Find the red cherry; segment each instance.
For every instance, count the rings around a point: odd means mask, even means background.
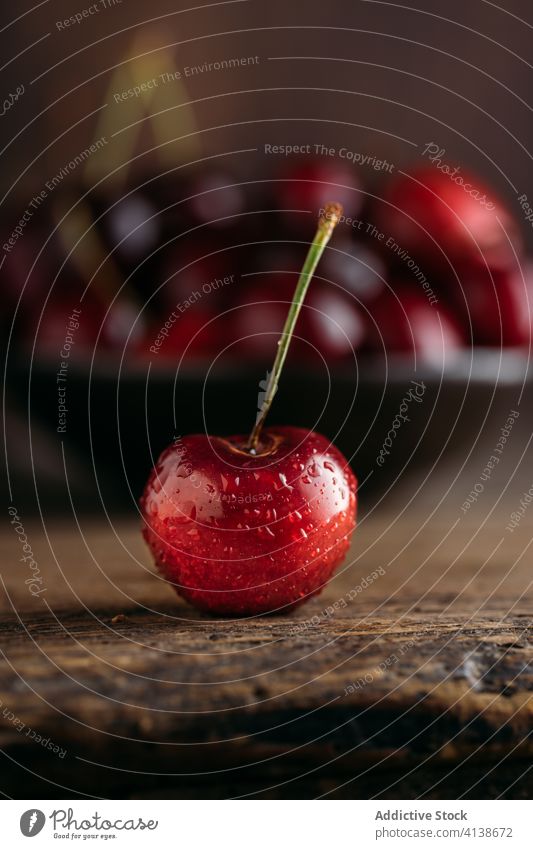
[[[25,329],[25,347],[30,348],[35,344],[36,355],[45,359],[61,360],[66,358],[61,356],[62,350],[68,350],[68,357],[70,361],[87,358],[95,346],[100,324],[100,317],[98,311],[86,301],[83,305],[80,315],[73,313],[73,307],[80,309],[79,303],[75,299],[70,305],[65,302],[64,298],[49,300],[41,317],[35,313],[27,323]],[[67,340],[67,349],[64,348]]]
[[[67,300],[64,294],[59,293],[49,298],[41,317],[40,315],[41,305],[26,319],[25,326],[26,345],[32,345],[35,338],[35,348],[39,355],[48,358],[58,358],[68,335],[69,360],[88,358],[90,352],[97,347],[120,352],[126,347],[136,349],[139,345],[144,333],[144,322],[134,305],[124,299],[115,302],[106,312],[101,304],[95,303],[89,295],[81,302]],[[79,314],[73,314],[74,307],[80,310]]]
[[[238,436],[225,438],[196,435],[184,437],[163,452],[147,483],[141,502],[145,525],[144,535],[162,575],[174,585],[175,591],[201,610],[222,615],[252,615],[289,609],[320,592],[346,554],[356,518],[356,480],[344,456],[321,434],[293,427],[278,427],[264,431],[255,456],[245,449],[247,438]]]
[[[531,317],[533,310],[533,291],[531,285],[531,269],[527,264],[520,270],[515,264],[514,268],[488,268],[479,264],[475,264],[456,269],[459,280],[453,288],[453,301],[466,329],[470,334],[470,324],[474,343],[480,345],[509,347],[528,345],[531,335]]]
[[[217,329],[216,313],[192,306],[182,314],[178,314],[174,322],[164,329],[164,321],[156,320],[151,329],[143,341],[142,346],[143,352],[151,356],[156,366],[158,361],[170,358],[175,362],[183,353],[188,357],[207,357],[216,352],[219,340]]]
[[[372,323],[369,335],[372,347],[377,350],[384,350],[388,353],[397,352],[412,353],[419,361],[441,367],[446,359],[466,345],[466,338],[460,325],[451,312],[440,303],[433,304],[422,294],[400,284],[392,284],[390,288],[370,306],[370,315]]]
[[[274,362],[266,380],[254,426],[249,437],[210,438],[199,434],[179,439],[162,454],[147,484],[140,504],[145,522],[144,533],[161,573],[175,585],[176,591],[204,610],[222,614],[252,615],[290,608],[319,591],[345,555],[355,523],[356,503],[356,480],[342,454],[323,437],[310,431],[285,427],[264,431],[263,427],[274,397],[293,333],[312,276],[343,210],[339,203],[328,203],[319,217],[316,233],[307,253],[278,342]]]
[[[340,203],[347,210],[346,214],[351,217],[355,216],[361,207],[362,197],[358,180],[354,168],[337,162],[324,162],[315,161],[301,163],[286,172],[283,179],[276,183],[276,194],[281,210],[307,210],[316,215],[326,204],[332,195],[338,197]],[[296,216],[290,212],[290,225],[308,229],[308,215]]]
[[[459,172],[465,185],[479,194],[474,197],[451,177],[434,166],[419,169],[408,175],[399,176],[391,182],[384,196],[385,202],[376,205],[376,221],[378,229],[386,235],[380,241],[390,260],[395,250],[402,251],[434,267],[449,269],[448,261],[454,264],[459,261],[485,261],[490,264],[512,261],[513,255],[511,244],[520,245],[516,223],[512,215],[491,189],[484,186],[477,176]],[[386,244],[391,237],[393,244]]]

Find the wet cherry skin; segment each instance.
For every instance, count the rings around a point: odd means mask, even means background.
[[[245,436],[219,437],[192,435],[177,440],[162,453],[149,478],[141,500],[145,537],[161,575],[172,583],[177,593],[201,610],[220,615],[249,616],[266,613],[287,611],[321,590],[345,556],[356,519],[356,479],[343,455],[322,434],[294,427],[274,427],[263,432],[256,457],[245,450]]]

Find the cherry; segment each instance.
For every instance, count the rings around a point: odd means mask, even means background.
[[[425,295],[404,284],[393,282],[383,295],[374,301],[370,309],[370,315],[372,322],[369,337],[371,346],[376,350],[383,350],[387,353],[400,352],[416,355],[417,361],[440,367],[444,364],[446,359],[466,345],[466,337],[460,324],[447,307],[439,302],[431,304]]]
[[[249,259],[245,266],[250,269],[232,290],[235,300],[234,308],[228,315],[229,323],[225,341],[232,344],[231,356],[241,356],[261,361],[270,361],[274,343],[281,334],[294,288],[294,282],[298,276],[301,264],[299,257],[299,243],[292,244],[277,243],[265,245],[252,246]],[[291,343],[293,352],[300,359],[308,354],[307,346],[296,337]],[[259,272],[251,269],[259,268],[264,269]],[[299,335],[304,335],[303,328]]]
[[[294,285],[291,276],[280,274],[267,274],[244,278],[239,288],[239,302],[229,316],[231,323],[231,336],[228,340],[232,345],[231,353],[251,357],[255,360],[270,361],[273,346],[281,334],[291,296],[289,295]],[[298,340],[293,340],[299,352],[301,348]]]
[[[347,296],[343,291],[326,284],[317,285],[309,297],[303,312],[299,337],[292,340],[294,356],[301,361],[309,361],[310,353],[309,346],[316,349],[329,361],[344,358],[360,347],[366,334],[366,322],[354,299]],[[279,338],[290,302],[291,278],[286,275],[268,275],[265,281],[249,283],[241,302],[235,310],[232,329],[233,341],[237,343],[236,353],[265,362],[270,355],[274,339]]]
[[[302,318],[301,338],[293,341],[294,352],[299,359],[309,361],[309,345],[316,348],[328,361],[348,356],[363,343],[366,332],[366,323],[357,302],[370,300],[385,287],[383,276],[385,272],[383,263],[377,254],[345,237],[337,240],[335,248],[329,248],[323,257],[324,281],[317,282],[309,294]],[[262,256],[275,273],[259,274],[244,277],[239,290],[239,306],[235,311],[233,332],[236,339],[243,339],[242,347],[247,355],[264,360],[271,354],[273,334],[279,336],[285,319],[292,283],[292,275],[288,273],[294,265],[294,252],[291,246],[279,246],[265,251]]]
[[[125,347],[136,351],[144,338],[145,330],[143,317],[139,316],[135,305],[124,298],[117,300],[108,310],[95,298],[88,295],[80,303],[76,298],[68,297],[61,291],[50,296],[41,317],[41,304],[25,320],[26,347],[33,346],[35,338],[35,348],[38,355],[48,359],[58,359],[67,334],[72,334],[73,341],[69,348],[69,359],[76,360],[83,358],[88,359],[90,352],[96,348],[121,353]],[[74,323],[78,325],[72,329],[72,323],[69,324],[73,307],[81,310]]]
[[[165,322],[155,321],[149,334],[143,339],[142,349],[145,354],[149,354],[156,366],[159,361],[171,358],[175,362],[177,356],[185,354],[189,358],[195,357],[200,358],[207,357],[215,352],[219,343],[218,324],[216,320],[216,313],[192,306],[183,313],[178,315],[173,324],[168,327],[166,336],[162,336],[160,332]]]
[[[526,263],[521,270],[518,266],[488,268],[478,263],[457,268],[458,281],[452,291],[457,314],[461,316],[465,327],[472,335],[474,344],[499,347],[522,346],[529,344],[531,333],[531,315],[533,311],[533,293],[531,289],[531,269]]]
[[[150,477],[141,503],[146,523],[144,534],[161,574],[172,583],[177,592],[200,609],[220,614],[251,615],[291,608],[321,590],[346,553],[355,523],[355,477],[340,452],[319,434],[290,426],[265,430],[255,455],[246,450],[246,436],[222,438],[199,435],[187,436],[164,451]]]
[[[338,205],[329,205],[321,218],[297,285],[278,346],[275,361],[264,387],[264,396],[250,437],[234,436],[224,438],[194,435],[178,439],[162,453],[148,480],[141,501],[145,537],[158,569],[181,595],[202,610],[224,615],[252,615],[290,609],[320,591],[345,556],[356,519],[356,480],[345,458],[323,435],[292,427],[275,427],[263,432],[263,425],[277,389],[279,378],[310,279],[342,210]]]
[[[376,205],[376,221],[378,229],[386,235],[380,240],[389,257],[394,253],[394,242],[403,251],[435,268],[442,269],[461,261],[485,261],[489,264],[507,263],[513,259],[513,245],[519,246],[520,241],[515,220],[503,203],[475,175],[461,174],[465,187],[434,166],[414,170],[410,175],[401,175],[390,183],[384,197],[385,202]],[[476,198],[469,193],[468,188],[477,193]],[[393,243],[386,244],[392,237]]]

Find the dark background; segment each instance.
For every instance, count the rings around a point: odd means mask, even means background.
[[[11,11],[0,34],[4,59],[3,91],[12,93],[22,82],[26,94],[2,119],[4,149],[1,175],[3,230],[9,232],[35,191],[97,137],[138,121],[138,132],[120,132],[82,175],[80,169],[64,181],[73,198],[98,183],[111,199],[167,169],[221,154],[237,179],[267,180],[283,162],[264,154],[264,144],[321,143],[387,159],[397,170],[420,163],[423,146],[433,141],[446,151],[446,159],[481,175],[510,202],[528,245],[533,233],[520,214],[516,196],[533,193],[530,147],[533,129],[528,101],[532,68],[530,8],[526,2],[511,2],[502,7],[480,0],[469,3],[429,2],[418,7],[379,2],[285,3],[233,2],[214,4],[143,3],[125,0],[59,32],[55,22],[84,8],[84,3],[45,3],[27,15],[22,7]],[[204,428],[204,408],[211,432],[247,431],[253,417],[261,369],[244,362],[230,364],[204,386],[207,368],[169,368],[151,376],[145,428],[145,368],[131,372],[126,364],[104,361],[91,373],[83,365],[69,374],[69,427],[66,439],[57,440],[53,371],[37,357],[32,363],[13,346],[20,320],[8,306],[3,332],[10,345],[7,358],[7,427],[11,485],[22,487],[27,502],[35,507],[34,482],[48,506],[61,509],[72,496],[80,507],[93,509],[102,495],[109,507],[131,509],[154,457],[175,434]],[[333,394],[328,374],[292,374],[290,364],[271,421],[315,424],[336,439],[364,480],[410,377],[421,372],[412,367],[385,374],[380,366],[357,363],[333,370]],[[440,375],[430,378],[431,415],[404,435],[406,443],[381,477],[361,493],[389,485],[409,455],[412,469],[456,445],[460,454],[494,413],[501,419],[499,397],[514,380],[513,400],[520,396],[525,372],[508,361],[502,373],[498,358],[482,365],[480,384],[460,373],[443,383]],[[165,144],[157,152],[153,121],[144,118],[141,100],[112,103],[118,80],[149,78],[153,59],[180,68],[237,56],[258,56],[258,64],[197,75],[159,90]],[[55,226],[48,201],[34,218],[40,229],[35,254]],[[364,167],[359,169],[365,197],[380,193],[383,175]],[[64,451],[71,492],[64,487]],[[225,154],[251,148],[248,153]]]
[[[348,146],[385,156],[401,167],[417,157],[415,146],[435,140],[453,160],[473,168],[513,199],[512,183],[521,194],[533,192],[530,152],[533,127],[528,99],[532,66],[530,8],[527,2],[512,1],[500,5],[477,0],[467,3],[433,2],[399,6],[383,2],[261,3],[194,4],[194,11],[182,11],[190,5],[160,2],[153,4],[126,1],[60,33],[53,23],[84,7],[84,3],[48,3],[1,33],[7,60],[50,32],[48,37],[3,69],[3,87],[7,92],[45,72],[4,122],[5,139],[21,131],[4,158],[2,189],[9,190],[14,175],[25,169],[16,186],[21,193],[40,187],[43,173],[53,172],[91,141],[95,133],[95,117],[87,117],[103,104],[111,75],[137,38],[146,38],[150,28],[152,43],[171,47],[178,67],[234,56],[259,55],[258,65],[195,76],[184,82],[202,135],[196,143],[205,154],[241,147],[296,140]],[[287,56],[333,58],[277,61],[271,58]],[[168,117],[178,131],[180,115]],[[43,153],[36,160],[36,135]]]

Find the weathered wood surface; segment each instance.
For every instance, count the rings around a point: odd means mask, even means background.
[[[346,567],[321,595],[289,616],[237,621],[208,619],[175,599],[166,585],[149,572],[149,561],[134,524],[112,528],[88,523],[81,535],[56,526],[26,529],[47,590],[37,599],[28,593],[17,540],[11,532],[0,539],[4,588],[2,597],[0,695],[0,744],[5,753],[0,789],[9,794],[26,796],[30,790],[54,797],[72,793],[98,796],[149,795],[333,795],[433,796],[529,795],[533,729],[531,600],[526,531],[502,538],[501,529],[487,529],[476,535],[472,525],[432,526],[430,532],[405,521],[391,532],[389,522],[363,521]],[[36,733],[65,753],[59,756],[36,739]]]

